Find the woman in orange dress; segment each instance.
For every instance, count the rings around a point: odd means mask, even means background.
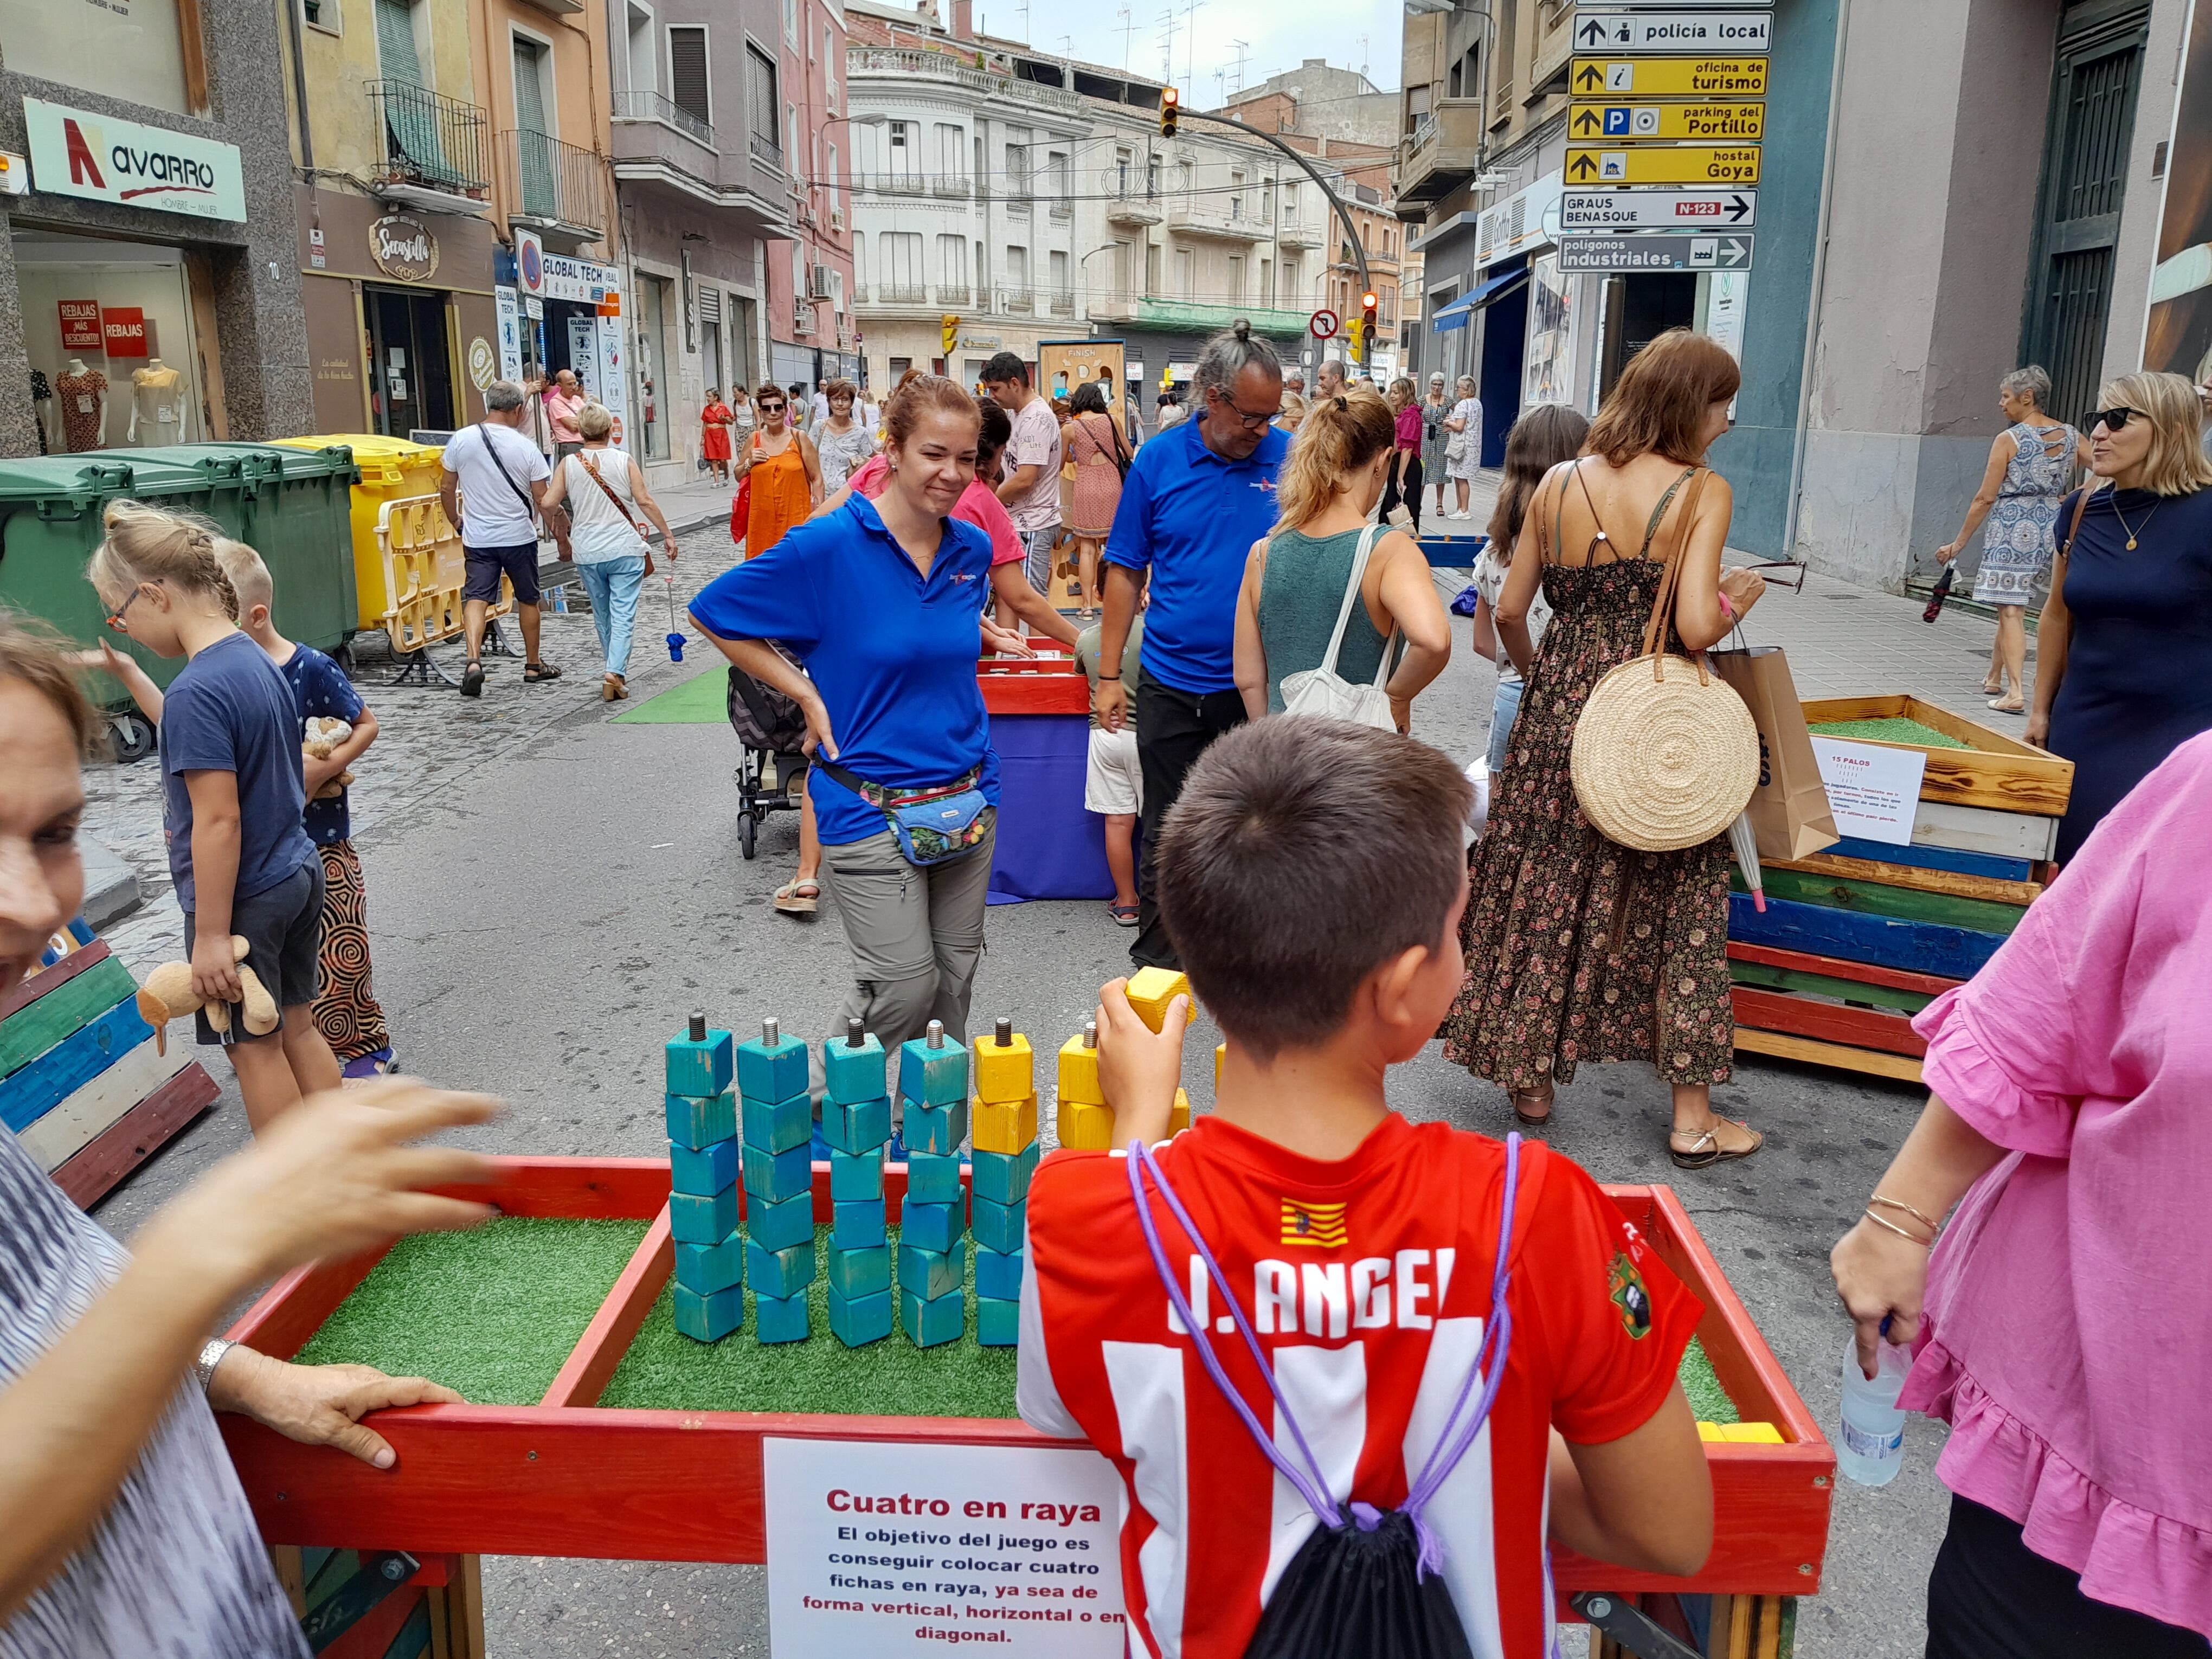
[[[749,485],[750,505],[745,524],[746,557],[756,557],[769,550],[793,526],[805,521],[823,497],[820,468],[813,442],[792,425],[788,397],[782,386],[764,382],[754,395],[759,424],[738,465],[738,477]]]
[[[702,456],[708,465],[711,479],[719,483],[729,483],[732,456],[731,428],[735,418],[732,410],[722,402],[718,389],[708,388],[701,416],[702,426]]]

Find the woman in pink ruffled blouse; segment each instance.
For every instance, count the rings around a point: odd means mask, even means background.
[[[1954,1495],[1949,1528],[1928,1587],[1929,1659],[2209,1656],[2212,1629],[2212,733],[2182,744],[2105,819],[1984,970],[1919,1015],[1931,1099],[1860,1222],[1834,1249],[1833,1274],[1869,1364],[1879,1329],[1917,1334],[1917,1357],[1900,1402],[1953,1425],[1936,1472]],[[1924,1240],[1955,1201],[1960,1206],[1931,1254]]]

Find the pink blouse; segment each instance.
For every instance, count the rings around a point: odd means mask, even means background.
[[[1972,1188],[1933,1254],[1924,1326],[1901,1403],[1952,1424],[1936,1474],[1952,1491],[2022,1522],[2028,1548],[2081,1574],[2085,1595],[2204,1633],[2212,1626],[2212,750],[2209,733],[2183,744],[2108,817],[1978,975],[1936,1000],[1914,1023],[1928,1042],[1928,1085],[1974,1128],[2012,1153]]]
[[[985,530],[993,550],[992,563],[995,566],[1024,559],[1025,552],[1007,511],[990,487],[979,478],[967,486],[951,515]],[[889,479],[888,459],[879,453],[869,459],[847,480],[849,489],[871,500],[878,496]]]

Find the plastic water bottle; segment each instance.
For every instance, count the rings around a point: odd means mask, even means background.
[[[1863,1374],[1854,1341],[1847,1344],[1842,1370],[1842,1395],[1839,1430],[1834,1446],[1839,1471],[1860,1485],[1884,1486],[1895,1478],[1902,1465],[1902,1443],[1905,1413],[1896,1403],[1912,1361],[1909,1348],[1884,1342],[1878,1344],[1878,1370],[1871,1381]]]

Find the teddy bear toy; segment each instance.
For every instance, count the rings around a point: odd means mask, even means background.
[[[199,1011],[204,1002],[193,988],[191,964],[187,962],[170,962],[155,968],[147,977],[136,996],[138,1011],[156,1036],[157,1053],[166,1054],[166,1027],[171,1020]],[[276,1029],[279,1016],[275,1001],[251,968],[241,966],[239,970],[242,993],[243,1024],[248,1036],[262,1036]],[[218,1033],[228,1031],[230,1020],[230,1006],[219,1001],[204,1005],[209,1024]],[[242,963],[250,949],[247,939],[234,934],[231,940],[234,960]]]
[[[307,720],[303,752],[307,757],[326,760],[336,747],[350,738],[353,729],[349,722],[331,716],[314,716]],[[336,799],[355,779],[349,769],[325,782],[315,793],[314,799]]]

